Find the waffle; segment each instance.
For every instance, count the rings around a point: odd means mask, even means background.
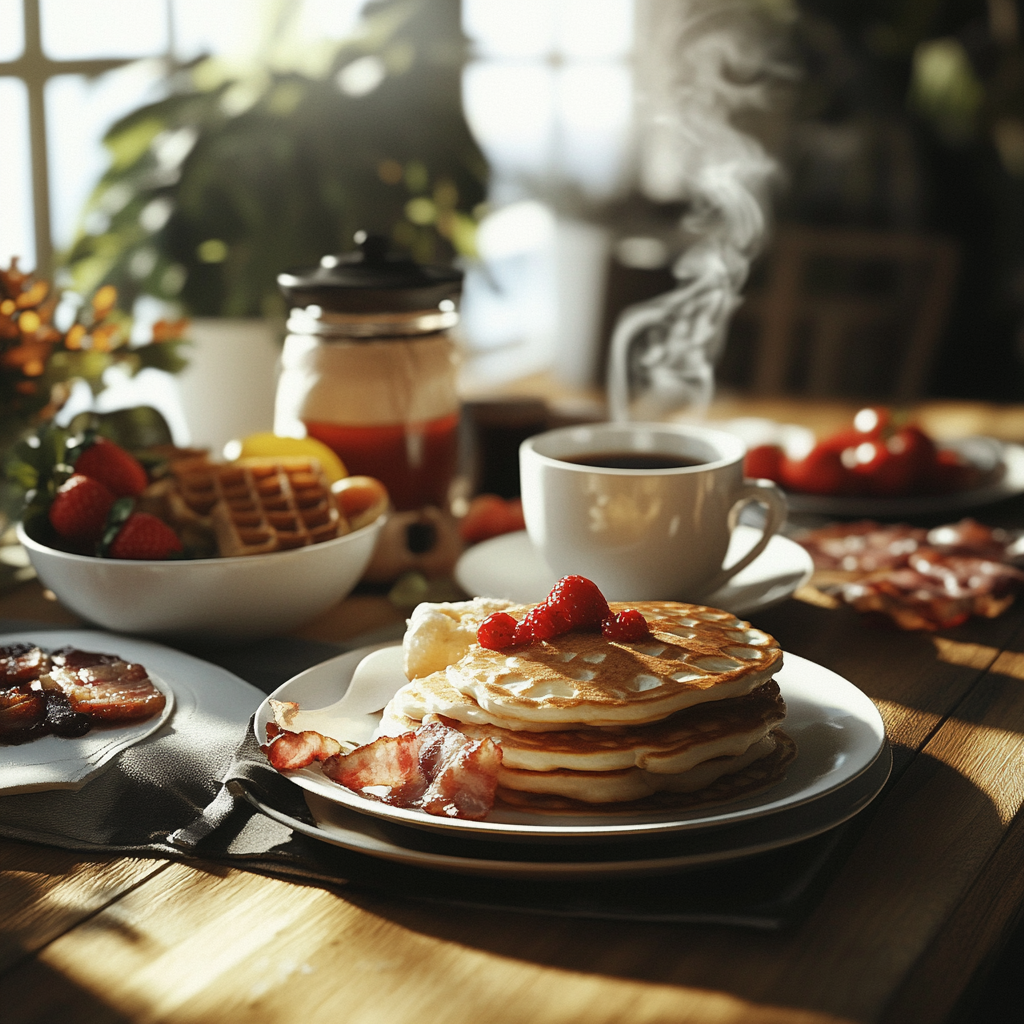
[[[316,544],[347,533],[350,527],[339,511],[326,478],[316,460],[301,458],[253,458],[226,465],[213,464],[203,459],[180,460],[171,466],[174,484],[167,496],[171,519],[182,528],[196,527],[211,530],[215,535],[220,556],[259,554]]]

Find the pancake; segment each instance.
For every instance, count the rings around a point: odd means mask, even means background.
[[[569,769],[575,771],[608,772],[634,768],[661,775],[678,774],[712,758],[741,755],[770,732],[785,717],[785,706],[776,683],[771,680],[747,696],[697,705],[653,724],[607,728],[582,727],[572,730],[535,732],[455,721],[451,724],[471,739],[491,738],[501,743],[504,767],[535,772]],[[379,732],[393,736],[417,728],[426,714],[434,713],[431,700],[421,688],[430,683],[424,679],[403,686],[386,709]],[[448,687],[449,706],[459,698],[457,692]],[[433,677],[438,688],[447,685]]]
[[[744,696],[769,680],[782,666],[782,653],[773,637],[718,609],[671,602],[642,602],[632,605],[611,603],[613,613],[633,606],[647,618],[651,635],[638,642],[612,641],[595,632],[571,632],[546,641],[493,652],[472,641],[463,655],[443,669],[444,683],[476,704],[466,702],[436,711],[448,717],[510,729],[545,730],[581,725],[603,727],[653,722],[700,703]],[[412,621],[407,638],[411,646],[422,646],[423,640]],[[445,692],[433,673],[425,677],[432,692]],[[455,654],[462,640],[457,637],[447,648]]]
[[[773,676],[782,667],[782,653],[775,639],[727,612],[705,606],[660,601],[610,604],[612,614],[634,607],[647,621],[650,634],[637,641],[612,640],[595,631],[572,631],[551,639],[492,651],[476,642],[477,627],[494,611],[505,611],[520,620],[531,607],[489,598],[465,602],[418,606],[410,620],[403,648],[408,683],[397,691],[385,710],[378,734],[396,735],[415,729],[431,713],[473,740],[492,739],[502,746],[499,792],[506,802],[535,809],[631,809],[666,801],[694,806],[734,799],[777,782],[796,749],[790,740],[774,729],[785,718],[785,705]]]
[[[613,771],[601,772],[560,769],[544,772],[519,770],[502,765],[498,771],[498,784],[502,789],[559,796],[586,803],[615,803],[639,800],[659,792],[689,793],[703,789],[723,776],[734,773],[769,755],[776,749],[776,739],[770,734],[763,737],[739,755],[713,758],[698,764],[686,771],[672,774],[656,774],[634,767]]]
[[[532,813],[575,814],[588,817],[614,815],[673,812],[682,813],[701,810],[753,796],[774,786],[784,778],[789,765],[796,756],[796,745],[789,736],[778,730],[772,734],[776,744],[774,752],[755,760],[745,768],[730,771],[704,787],[692,792],[661,791],[637,800],[612,803],[592,803],[547,793],[536,793],[499,787],[498,796],[501,802]]]

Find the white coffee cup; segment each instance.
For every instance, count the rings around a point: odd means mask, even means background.
[[[743,479],[744,442],[731,434],[704,427],[654,423],[603,423],[552,430],[524,441],[520,448],[521,489],[527,531],[534,545],[557,575],[580,574],[594,581],[610,601],[672,599],[698,602],[713,593],[758,556],[785,522],[787,501],[771,481]],[[765,505],[767,515],[761,538],[748,553],[726,569],[723,564],[740,511],[750,501]],[[611,468],[609,455],[628,455],[630,462],[658,458],[691,463],[660,468]],[[605,465],[588,465],[569,460],[597,457]]]

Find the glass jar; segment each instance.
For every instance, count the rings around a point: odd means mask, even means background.
[[[457,305],[463,274],[450,268],[425,266],[388,254],[386,240],[370,237],[353,253],[324,257],[319,267],[280,274],[277,281],[291,307],[275,406],[275,433],[286,435],[308,435],[325,443],[339,454],[350,474],[373,475],[385,484],[398,511],[434,505],[445,509],[458,455],[459,400],[456,387],[457,351],[448,331],[458,323]]]

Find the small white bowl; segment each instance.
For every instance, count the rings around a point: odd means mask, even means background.
[[[364,573],[387,515],[382,515],[374,522],[347,535],[314,545],[260,555],[187,560],[143,561],[100,558],[68,553],[38,543],[19,523],[17,533],[42,583],[54,592],[64,606],[88,621],[121,633],[231,641],[270,636],[287,632],[312,619],[348,595]]]

